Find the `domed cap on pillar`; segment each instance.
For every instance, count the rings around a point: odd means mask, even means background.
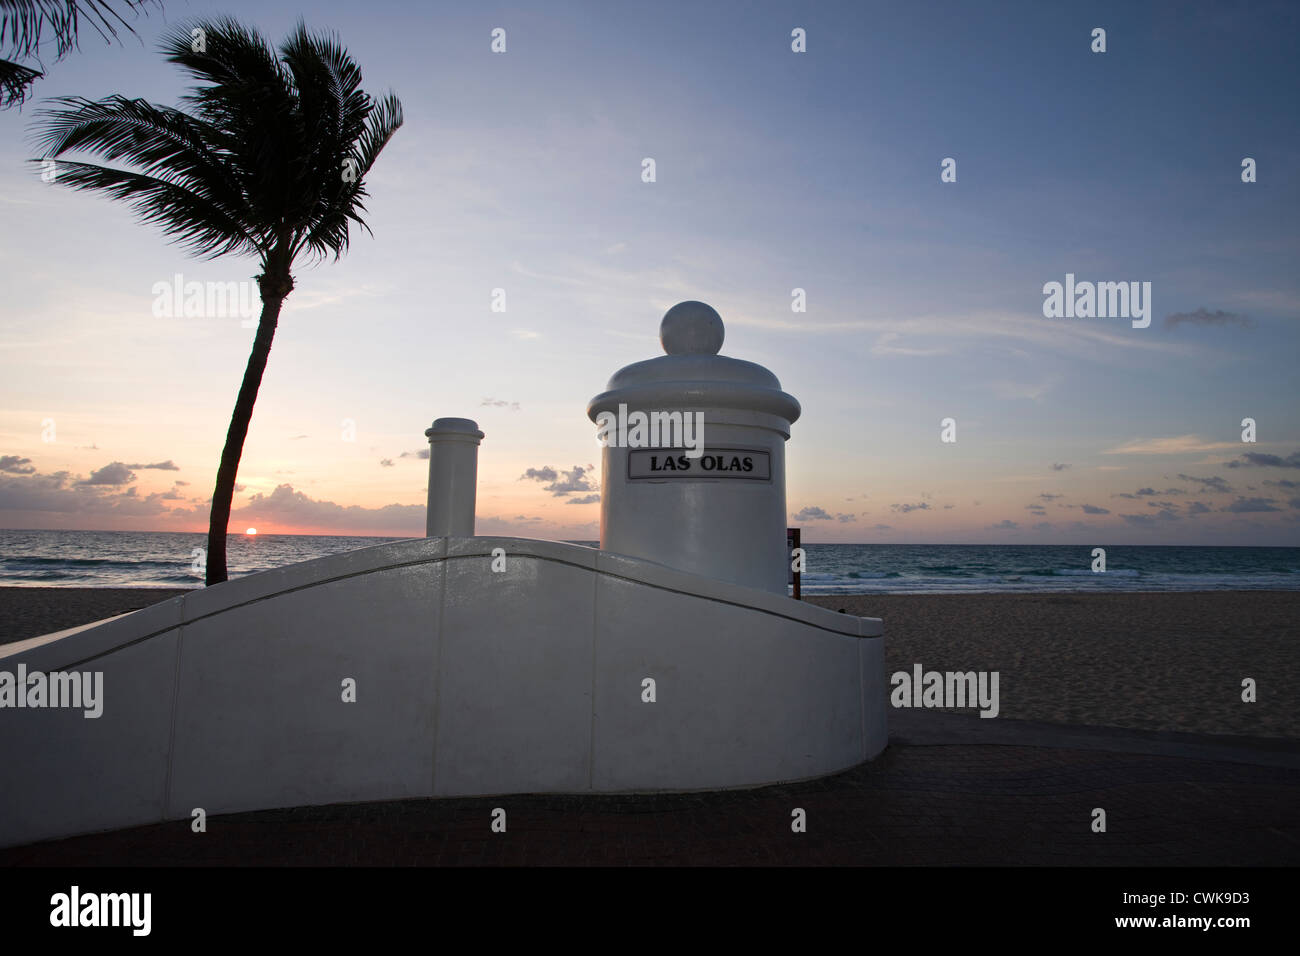
[[[476,444],[484,438],[484,434],[478,427],[476,422],[467,418],[445,417],[434,421],[431,428],[425,430],[425,435],[432,442],[436,440],[453,440],[472,441]]]
[[[693,354],[714,355],[720,351],[725,337],[725,330],[721,317],[711,306],[699,301],[689,300],[677,304],[668,310],[661,321],[659,336],[664,352],[669,355]]]
[[[678,303],[666,312],[660,324],[659,336],[665,355],[626,366],[611,377],[605,391],[589,402],[588,415],[594,422],[601,411],[617,412],[620,402],[633,409],[667,409],[687,407],[713,407],[773,415],[787,423],[795,422],[802,411],[796,398],[784,392],[777,377],[762,365],[718,354],[726,337],[723,321],[717,311],[705,303],[691,300]]]

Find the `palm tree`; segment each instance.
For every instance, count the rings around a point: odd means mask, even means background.
[[[155,4],[157,0],[0,0],[0,48],[6,56],[27,57],[36,55],[46,26],[52,31],[55,42],[55,60],[61,59],[77,46],[79,28],[83,17],[106,42],[118,37],[115,22],[134,35],[132,27],[124,20],[116,7],[137,10]],[[34,82],[44,75],[40,70],[0,57],[0,109],[22,104]]]
[[[127,200],[142,221],[161,226],[165,234],[195,255],[211,258],[233,252],[259,258],[262,313],[223,449],[211,505],[206,578],[208,586],[227,580],[226,533],[239,461],[283,302],[295,286],[291,273],[298,256],[339,259],[348,246],[350,221],[370,232],[363,218],[364,177],[402,122],[401,104],[392,92],[377,100],[360,90],[361,72],[335,37],[309,34],[302,22],[276,52],[256,31],[225,18],[179,27],[163,39],[162,52],[200,82],[181,102],[189,111],[116,95],[97,101],[67,96],[42,114],[43,126],[38,138],[46,160],[78,149],[135,167],[125,170],[87,163],[59,161],[55,182]]]

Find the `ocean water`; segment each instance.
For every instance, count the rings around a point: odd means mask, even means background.
[[[1266,548],[1107,546],[1105,573],[1092,572],[1091,546],[871,545],[809,544],[801,587],[806,594],[891,593],[1300,589],[1300,548]],[[201,587],[204,574],[194,568],[196,550],[206,547],[206,535],[197,533],[0,530],[0,586]],[[231,535],[228,541],[228,567],[231,578],[398,539],[394,538],[260,534],[255,536]]]

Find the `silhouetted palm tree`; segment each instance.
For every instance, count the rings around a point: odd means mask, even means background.
[[[150,5],[162,6],[155,0],[0,0],[0,53],[7,57],[30,57],[38,55],[44,29],[48,27],[53,34],[56,61],[77,47],[79,26],[84,18],[106,41],[118,37],[115,22],[134,35],[134,30],[121,16],[117,8],[138,10]],[[0,57],[0,110],[23,103],[33,83],[45,74],[35,68]]]
[[[259,257],[262,271],[258,278],[263,308],[217,472],[211,508],[206,579],[209,585],[226,581],[226,534],[238,465],[283,302],[295,286],[291,271],[299,255],[339,258],[348,246],[350,221],[369,231],[363,218],[364,177],[402,122],[400,101],[391,93],[377,100],[360,90],[361,72],[335,37],[309,34],[301,22],[277,52],[255,31],[229,18],[182,26],[164,38],[162,52],[201,82],[181,101],[189,112],[114,95],[96,102],[77,97],[56,100],[60,107],[43,111],[39,141],[46,160],[79,149],[136,167],[128,170],[78,162],[59,161],[55,182],[127,200],[143,221],[153,223],[194,254],[210,258],[234,252]]]

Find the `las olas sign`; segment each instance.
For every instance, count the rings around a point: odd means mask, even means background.
[[[707,449],[693,458],[678,448],[629,449],[627,475],[629,480],[689,479],[702,480],[729,479],[771,481],[770,453],[764,449],[740,448],[721,448]]]

